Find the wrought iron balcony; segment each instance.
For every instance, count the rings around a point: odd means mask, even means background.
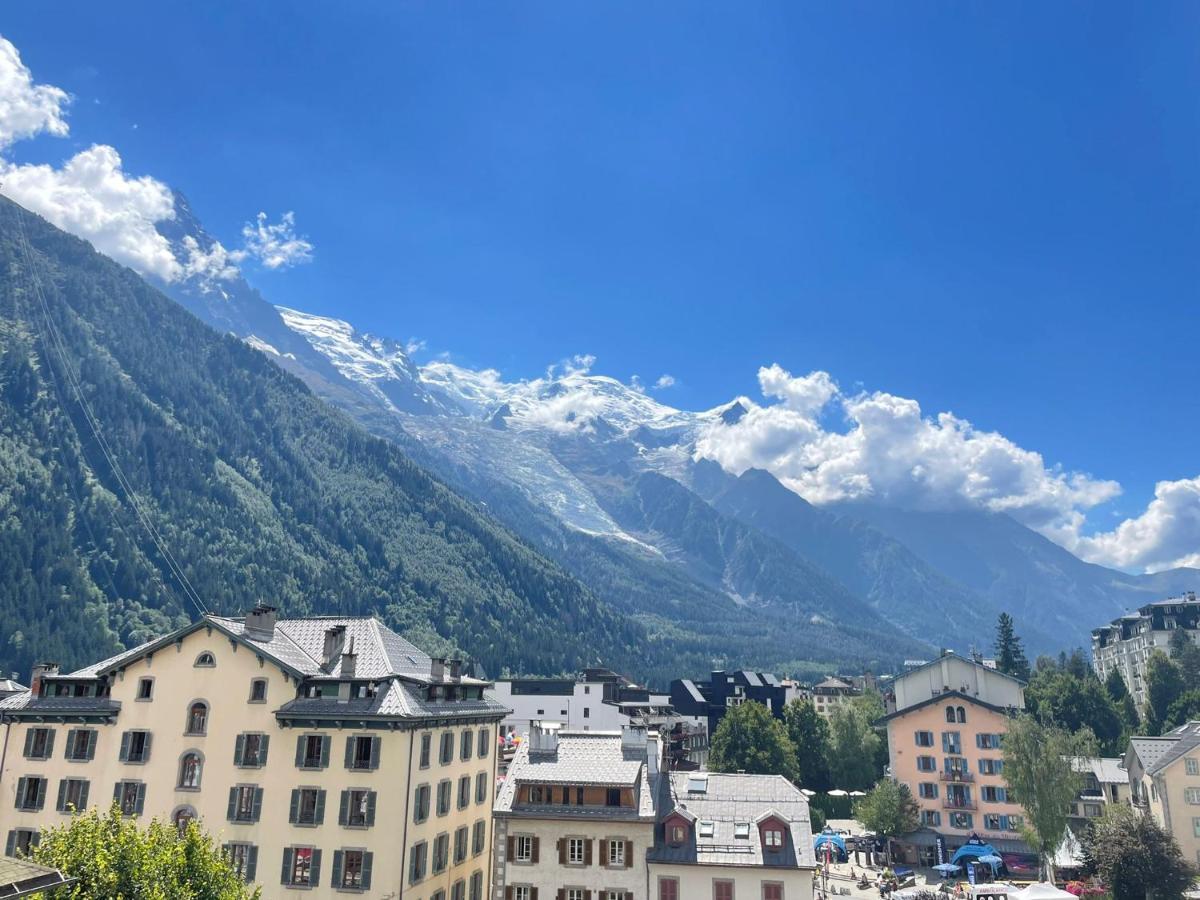
[[[965,770],[945,770],[940,773],[940,780],[948,782],[968,783],[974,781],[975,777],[972,772]]]
[[[948,796],[943,799],[943,807],[947,809],[956,810],[975,810],[977,807],[975,802],[965,798]]]

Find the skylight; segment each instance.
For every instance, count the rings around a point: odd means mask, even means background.
[[[688,777],[687,788],[688,793],[707,793],[707,775],[693,775]]]
[[[750,829],[749,823],[735,823],[735,839],[749,839]]]
[[[714,835],[714,823],[710,821],[700,821],[698,828],[698,835],[702,838],[712,838]]]

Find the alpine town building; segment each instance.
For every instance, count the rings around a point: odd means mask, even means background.
[[[492,900],[783,900],[811,900],[816,865],[806,796],[780,776],[663,772],[664,748],[658,735],[633,725],[618,732],[567,732],[557,723],[533,722],[528,739],[516,752],[495,804],[496,861]]]
[[[50,664],[35,668],[30,689],[0,700],[6,752],[0,767],[0,828],[9,855],[37,842],[40,830],[66,822],[72,811],[118,803],[126,814],[144,820],[198,821],[220,841],[246,881],[261,884],[264,898],[390,896],[416,900],[483,900],[491,880],[491,814],[497,765],[496,734],[507,709],[483,695],[489,683],[462,675],[459,662],[432,658],[373,618],[312,618],[279,620],[273,607],[259,606],[241,619],[206,615],[200,621],[110,659],[66,675]]]

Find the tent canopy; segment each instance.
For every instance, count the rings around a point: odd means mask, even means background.
[[[961,864],[964,860],[973,859],[983,856],[1000,856],[990,844],[975,844],[969,843],[960,847],[953,855],[951,862],[955,864]]]
[[[1035,883],[1014,894],[1010,895],[1010,900],[1072,900],[1073,895],[1051,884],[1043,883]]]
[[[814,849],[818,849],[827,843],[832,843],[843,853],[847,852],[845,841],[841,836],[830,832],[821,832],[814,838]]]

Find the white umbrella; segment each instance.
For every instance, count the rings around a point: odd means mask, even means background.
[[[840,789],[834,789],[827,792],[831,796],[838,796],[836,797],[848,796],[848,792],[844,790]]]
[[[815,796],[817,792],[813,791],[813,790],[801,788],[799,791],[807,797],[811,797]]]
[[[1070,900],[1075,896],[1051,884],[1043,883],[1034,883],[1022,890],[1010,895],[1011,900]]]
[[[854,797],[861,797],[866,796],[866,792],[860,791],[861,790],[857,790],[849,792],[849,796]]]
[[[933,867],[935,870],[944,875],[948,875],[958,871],[961,867],[955,864],[949,863],[943,863]]]

